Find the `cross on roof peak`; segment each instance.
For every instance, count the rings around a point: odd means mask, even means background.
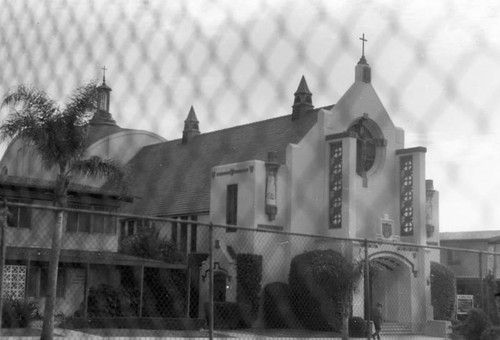
[[[101,69],[102,69],[103,73],[103,84],[105,84],[105,73],[107,69],[104,65]]]
[[[363,32],[362,37],[358,38],[362,41],[362,57],[364,57],[365,46],[365,42],[369,41],[366,38],[365,40],[365,35]]]

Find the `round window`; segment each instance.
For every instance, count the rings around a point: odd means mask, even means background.
[[[360,117],[347,131],[354,134],[357,140],[356,167],[356,171],[361,177],[366,177],[366,173],[374,167],[377,157],[377,146],[383,145],[383,139],[380,130],[375,122],[365,117]]]

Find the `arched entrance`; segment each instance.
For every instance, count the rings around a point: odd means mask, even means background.
[[[371,306],[375,307],[377,303],[381,303],[383,307],[382,311],[384,322],[405,323],[412,323],[412,280],[414,276],[414,267],[413,263],[403,256],[399,254],[391,252],[381,252],[373,254],[370,258],[370,286]]]
[[[221,271],[216,271],[214,274],[214,301],[217,302],[224,302],[226,301],[227,281],[227,275],[225,272]]]

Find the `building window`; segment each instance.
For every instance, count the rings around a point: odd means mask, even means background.
[[[190,246],[190,251],[191,253],[195,253],[197,250],[197,224],[192,222],[191,227]],[[191,216],[191,220],[193,221],[197,221],[197,216]]]
[[[329,199],[330,201],[329,206],[329,229],[337,229],[342,227],[342,156],[342,142],[338,142],[330,144],[329,171]]]
[[[400,210],[401,232],[401,236],[412,236],[414,231],[413,208],[413,156],[406,156],[400,158]]]
[[[186,221],[188,220],[188,216],[183,216],[181,217],[180,230],[180,236],[179,249],[182,253],[186,253],[187,251],[188,243],[187,245],[188,239],[188,224]]]
[[[453,250],[447,250],[447,263],[450,265],[457,265],[461,263],[460,258],[457,251]]]
[[[179,250],[184,253],[190,252],[192,253],[196,252],[197,248],[197,223],[191,223],[197,221],[197,215],[193,215],[191,216],[185,216],[175,217],[176,219],[180,219],[180,223],[178,222],[173,222],[171,230],[171,240],[177,245]]]
[[[112,216],[100,215],[81,211],[83,212],[68,212],[67,217],[67,222],[66,231],[69,232],[92,233],[101,234],[116,234],[116,217]],[[107,211],[111,211],[111,209],[106,207],[100,207],[94,206],[90,207],[75,205],[71,205],[69,208],[86,210]]]
[[[123,237],[131,236],[135,234],[136,232],[136,221],[131,219],[126,219],[128,220],[121,220],[120,223],[120,236]]]
[[[238,184],[232,184],[227,186],[226,209],[226,225],[237,225],[237,218],[238,196]],[[227,232],[234,232],[237,230],[233,228],[228,228]]]
[[[30,207],[11,206],[10,205],[8,209],[11,215],[8,216],[7,223],[9,227],[18,228],[31,228],[31,214],[32,210]],[[11,202],[20,203],[32,203],[27,200],[14,200]]]

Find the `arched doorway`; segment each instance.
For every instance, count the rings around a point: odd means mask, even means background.
[[[378,303],[382,303],[382,311],[384,322],[405,323],[412,323],[412,291],[413,263],[404,257],[396,253],[388,252],[380,252],[372,255],[370,259],[370,291],[371,303],[372,309]]]
[[[221,271],[216,271],[214,274],[214,301],[217,302],[224,302],[226,301],[227,281],[227,275],[225,272]]]

